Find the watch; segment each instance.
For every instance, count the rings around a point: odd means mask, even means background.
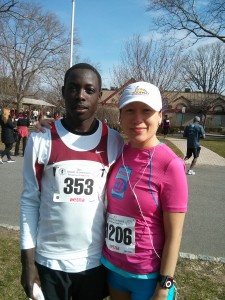
[[[173,286],[174,282],[174,278],[167,275],[163,275],[159,274],[158,281],[159,285],[164,288],[170,289]]]

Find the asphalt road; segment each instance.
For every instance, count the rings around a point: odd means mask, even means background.
[[[181,252],[190,253],[225,258],[225,170],[224,166],[217,166],[201,165],[195,167],[196,175],[187,176],[189,189],[189,198],[188,211],[185,222],[181,247]]]
[[[225,258],[225,172],[225,166],[215,166],[199,164],[195,167],[196,176],[188,176],[189,194],[189,207],[185,222],[181,248],[181,252],[194,254]],[[16,163],[10,164],[6,163],[0,166],[0,172],[1,176],[0,183],[0,226],[12,227],[19,229],[19,200],[22,189],[22,173],[23,157],[16,157]]]

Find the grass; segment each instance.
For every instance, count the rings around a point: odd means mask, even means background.
[[[205,139],[200,141],[201,145],[201,146],[205,147],[223,157],[224,159],[225,157],[225,138],[223,139],[217,139],[213,140],[209,138],[207,138]],[[175,146],[172,142],[167,139],[165,139],[162,135],[158,135],[159,140],[168,145],[179,157],[183,158],[183,154],[180,150],[180,149]],[[180,136],[176,136],[176,138],[183,138]],[[172,137],[173,137],[173,135],[169,136]],[[126,139],[125,140],[126,142]]]
[[[225,139],[217,140],[210,140],[204,139],[206,140],[201,140],[201,145],[216,153],[224,158],[225,158]]]
[[[1,228],[0,229],[0,300],[10,299],[14,299],[18,300],[27,299],[20,285],[20,254],[19,237],[19,233],[15,231],[9,230],[11,231]]]
[[[160,141],[164,143],[174,151],[179,157],[183,158],[184,155],[183,154],[181,150],[177,147],[170,141],[164,138],[158,137]]]
[[[213,139],[209,137],[206,137],[206,139],[200,141],[201,146],[205,147],[219,155],[225,158],[225,138],[221,139]],[[158,136],[159,140],[160,140],[168,145],[176,154],[182,158],[183,156],[182,152],[170,141],[166,139],[161,136]],[[180,136],[176,136],[176,138],[183,138]],[[173,137],[173,135],[168,136],[171,137]]]
[[[183,154],[180,150],[180,149],[175,146],[172,142],[166,139],[159,135],[157,135],[158,139],[162,142],[168,145],[179,157],[183,158]],[[127,142],[128,141],[125,135],[123,133],[122,135],[123,137],[125,142]]]
[[[217,262],[213,262],[194,260],[179,258],[175,276],[179,295],[179,300],[224,300],[225,290],[225,264]],[[20,257],[19,236],[19,232],[17,231],[10,230],[0,227],[0,300],[12,299],[15,300],[26,300],[27,298],[20,284],[20,276],[21,270]]]

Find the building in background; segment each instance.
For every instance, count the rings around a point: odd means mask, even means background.
[[[195,115],[199,116],[204,127],[209,128],[225,128],[225,96],[219,94],[213,93],[192,92],[190,89],[185,89],[185,91],[166,91],[162,92],[163,102],[163,115],[167,114],[169,118],[171,123],[171,127],[180,127],[182,128],[188,124],[192,121]],[[114,108],[118,107],[118,101],[121,94],[124,88],[130,83],[135,81],[134,79],[130,79],[127,83],[124,84],[121,88],[109,90],[103,88],[101,101],[98,106],[114,107]]]

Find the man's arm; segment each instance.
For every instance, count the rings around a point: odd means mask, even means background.
[[[35,166],[38,161],[38,157],[37,156],[40,149],[38,146],[40,140],[34,138],[32,133],[28,140],[24,161],[23,175],[24,179],[23,191],[21,196],[20,211],[20,226],[21,248],[21,260],[22,266],[21,283],[27,296],[33,299],[33,285],[35,281],[40,287],[40,282],[37,270],[35,264],[35,253],[37,230],[39,217],[40,197],[40,193],[39,184],[37,178],[37,172]],[[37,148],[36,150],[35,145]]]
[[[27,296],[30,298],[35,299],[33,295],[33,290],[34,282],[36,282],[40,287],[41,285],[40,280],[37,269],[35,263],[35,248],[30,248],[32,249],[21,250],[21,262],[22,266],[21,283]]]
[[[205,139],[205,132],[203,127],[201,125],[201,138],[204,139]]]

